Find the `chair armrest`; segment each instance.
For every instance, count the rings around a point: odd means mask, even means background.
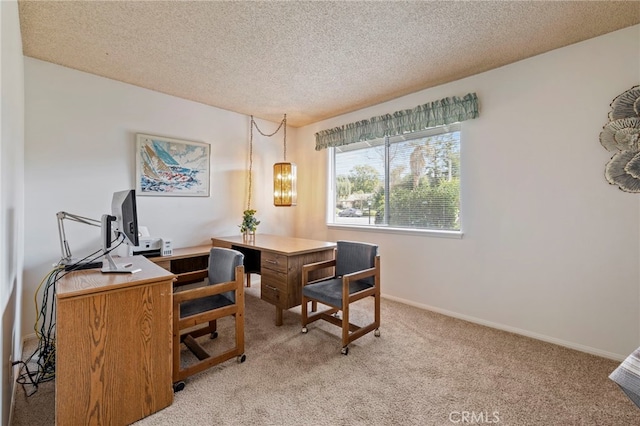
[[[201,298],[235,290],[237,287],[235,280],[230,282],[220,283],[212,285],[208,285],[193,289],[178,292],[173,294],[173,299],[174,303],[181,303],[187,301]]]
[[[313,263],[303,265],[303,270],[311,271],[334,266],[336,265],[336,261],[335,259],[331,259],[329,260],[321,261]]]
[[[365,270],[359,271],[354,272],[350,274],[345,274],[342,279],[346,279],[346,282],[355,281],[373,276],[375,276],[376,272],[376,268],[374,267],[375,268],[370,268]]]
[[[174,303],[180,303],[205,297],[232,291],[239,289],[243,290],[244,271],[244,267],[241,265],[236,267],[236,280],[232,281],[208,285],[188,290],[173,293],[173,299]]]
[[[317,270],[336,266],[336,261],[337,260],[333,259],[322,261],[313,263],[302,265],[302,286],[309,284],[308,278],[309,272],[315,271]],[[325,279],[327,278],[322,278]]]

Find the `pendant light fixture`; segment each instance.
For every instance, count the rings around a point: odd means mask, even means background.
[[[297,203],[297,167],[295,163],[287,162],[286,159],[286,113],[283,120],[284,130],[284,162],[275,163],[273,168],[274,192],[274,206],[295,206]]]
[[[284,117],[279,126],[272,134],[264,134],[258,127],[252,115],[251,118],[251,141],[250,145],[252,148],[253,138],[253,126],[262,136],[269,137],[275,135],[284,126],[284,162],[275,163],[273,167],[273,198],[275,206],[295,206],[297,203],[297,164],[286,161],[286,113]]]

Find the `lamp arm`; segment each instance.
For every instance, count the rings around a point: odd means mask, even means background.
[[[102,223],[98,220],[89,218],[77,215],[62,211],[56,213],[58,225],[59,236],[62,259],[68,261],[72,259],[72,255],[66,237],[64,226],[64,220],[66,219],[81,223],[87,224],[87,225],[100,227]]]

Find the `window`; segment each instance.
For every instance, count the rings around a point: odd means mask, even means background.
[[[460,211],[460,123],[478,117],[478,99],[476,93],[469,93],[463,97],[450,97],[420,105],[412,109],[406,109],[320,131],[315,134],[317,151],[331,147],[332,158],[329,188],[330,224],[347,225],[438,233],[436,234],[461,236]]]
[[[333,208],[332,223],[380,228],[444,231],[460,231],[460,123],[455,123],[418,132],[354,143],[333,148],[333,182],[331,186],[330,203]]]

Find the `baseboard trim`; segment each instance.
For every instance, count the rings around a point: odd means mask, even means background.
[[[571,342],[541,334],[495,322],[485,320],[471,316],[411,301],[397,297],[383,294],[382,297],[387,299],[419,308],[477,324],[517,334],[565,347],[590,354],[618,361],[623,361],[628,355],[622,355]]]
[[[26,335],[25,336],[24,334],[22,343],[24,348],[24,344],[28,341],[37,339],[37,335],[35,333],[31,333]]]
[[[11,366],[13,379],[11,389],[11,395],[9,413],[9,424],[13,424],[14,413],[15,407],[15,398],[17,390],[18,385],[17,380],[21,370],[21,364]],[[29,337],[36,338],[35,332],[31,334],[23,337],[20,343],[20,346],[15,353],[19,354],[20,360],[22,360],[23,353],[25,344]],[[12,359],[11,362],[17,361],[17,359]],[[16,355],[14,353],[14,358]]]
[[[11,388],[11,395],[9,412],[8,423],[9,425],[13,424],[14,413],[15,405],[15,397],[17,389],[17,383],[16,378],[19,371],[19,366],[12,366],[13,372],[13,382]]]

